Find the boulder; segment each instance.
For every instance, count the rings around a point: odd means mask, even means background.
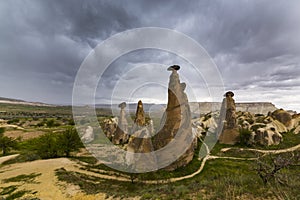
[[[94,136],[93,129],[91,126],[88,126],[87,129],[86,129],[84,134],[81,138],[81,140],[85,143],[89,143],[93,141],[94,140]]]
[[[294,114],[293,116],[292,114],[292,118],[289,128],[288,126],[288,130],[293,130],[294,133],[297,134],[300,132],[300,114]]]
[[[209,113],[197,119],[192,120],[192,124],[193,132],[198,137],[202,137],[209,134],[214,133],[216,133],[218,126],[216,122],[215,117],[212,115],[215,115],[215,113]]]
[[[118,123],[118,118],[116,117],[114,118],[112,118],[104,119],[102,129],[104,133],[110,141],[111,139],[112,141],[112,136],[113,136],[117,129]]]
[[[277,131],[276,130],[273,126],[267,126],[264,128],[258,128],[255,132],[254,139],[255,143],[262,145],[268,145],[266,146],[274,145],[278,145],[282,140],[282,135]]]
[[[286,111],[282,109],[277,109],[279,110],[275,110],[271,115],[271,117],[279,121],[287,127],[289,127],[290,126],[292,122],[292,118],[291,114],[290,114]]]

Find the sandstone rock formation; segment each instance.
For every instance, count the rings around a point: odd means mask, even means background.
[[[235,102],[233,98],[234,94],[234,93],[230,91],[225,94],[225,97],[223,101],[221,110],[221,114],[225,112],[225,121],[223,125],[223,130],[219,137],[219,142],[223,144],[234,144],[238,142],[239,140],[239,131],[237,126],[236,113],[236,109]],[[221,125],[222,122],[218,123]],[[222,116],[221,119],[222,121]]]
[[[195,133],[196,137],[200,137],[200,138],[210,134],[214,134],[217,132],[218,126],[216,122],[216,118],[217,112],[213,112],[215,113],[208,113],[205,115],[197,119],[192,120],[192,123],[193,133]]]
[[[132,131],[132,133],[129,139],[126,149],[128,153],[126,155],[127,164],[132,167],[132,170],[139,171],[146,170],[149,165],[156,166],[156,158],[153,147],[151,138],[152,134],[153,128],[152,124],[146,125],[145,120],[145,115],[144,113],[142,101],[140,100],[137,107],[136,114],[133,127],[131,131]],[[131,154],[133,153],[151,153],[149,154]]]
[[[128,138],[128,123],[126,117],[126,113],[125,109],[126,107],[126,103],[124,102],[120,104],[119,105],[120,109],[121,107],[120,114],[118,122],[118,126],[116,130],[112,136],[112,140],[113,144],[123,144],[127,142]]]
[[[255,114],[262,114],[266,115],[268,112],[272,112],[276,110],[278,110],[277,109],[274,104],[273,104],[269,102],[256,102],[242,103],[236,102],[236,111],[249,112]],[[220,111],[220,109],[222,105],[222,103],[218,102],[190,102],[189,105],[190,103],[191,112],[196,114],[200,113],[201,114],[206,114],[210,112]]]
[[[282,140],[282,136],[272,125],[268,124],[267,126],[259,128],[252,133],[253,137],[253,143],[267,146],[274,145],[278,145]]]
[[[245,141],[245,133],[247,134],[248,140],[245,144],[251,145],[255,145],[257,144],[267,146],[281,144],[279,143],[283,141],[283,137],[286,132],[291,131],[297,134],[300,132],[300,114],[295,114],[290,117],[288,112],[281,109],[275,112],[269,112],[268,115],[260,114],[255,114],[248,112],[244,112],[240,111],[236,112],[236,129],[244,134],[240,135],[243,145]],[[211,119],[215,119],[212,116],[214,112],[205,115],[200,118],[193,120],[193,132],[195,132],[197,136],[204,137],[202,136],[209,133],[209,129],[215,130],[215,125]],[[219,115],[224,115],[223,118],[225,119],[226,112],[224,112]],[[226,101],[224,101],[224,106],[223,110],[225,110]],[[226,122],[224,119],[225,123],[224,129],[226,132]],[[288,122],[286,124],[286,125],[281,122]],[[219,123],[217,128],[219,129],[220,123]]]
[[[141,126],[141,127],[145,125],[145,116],[142,102],[140,99],[137,106],[136,114],[134,122],[136,125]]]
[[[187,165],[192,159],[194,154],[195,139],[193,136],[191,122],[191,115],[187,97],[184,91],[185,87],[186,87],[185,83],[180,83],[179,76],[176,69],[172,69],[172,67],[168,68],[172,71],[169,82],[168,91],[168,102],[167,107],[162,120],[164,123],[161,128],[159,132],[154,136],[153,141],[154,149],[157,150],[162,148],[169,144],[170,142],[175,140],[180,143],[174,150],[173,154],[182,154],[177,160],[164,169],[169,170],[173,170],[179,167]],[[179,156],[177,155],[173,155],[166,155],[157,158],[157,162],[164,162],[164,160],[169,158]]]
[[[89,143],[93,141],[94,140],[94,136],[93,129],[91,126],[88,126],[87,129],[86,129],[84,134],[81,138],[81,140],[85,143]]]
[[[112,118],[110,118],[104,119],[102,127],[102,129],[104,133],[110,141],[111,139],[112,141],[112,138],[117,129],[118,125],[118,118],[116,117]]]
[[[279,121],[285,125],[287,127],[289,127],[291,125],[292,117],[288,112],[282,109],[277,109],[279,110],[275,110],[271,115],[271,117]]]
[[[291,130],[296,134],[300,133],[300,114],[294,114],[293,116],[292,114],[292,119],[289,127],[287,128],[290,130]]]

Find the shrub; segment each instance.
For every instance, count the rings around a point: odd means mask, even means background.
[[[51,128],[52,126],[53,128],[55,124],[54,119],[51,119],[46,122],[47,127]]]
[[[246,129],[241,129],[239,130],[240,136],[240,144],[244,145],[248,145],[247,146],[251,144],[251,140],[250,142],[252,132],[250,130]]]
[[[71,152],[76,151],[83,146],[79,137],[79,136],[74,128],[70,128],[63,131],[65,132],[59,133],[48,133],[39,137],[40,138],[34,139],[32,140],[32,144],[29,145],[29,149],[34,151],[38,154],[37,155],[44,159],[60,157],[64,156],[69,157]]]
[[[6,154],[12,149],[16,149],[18,144],[18,140],[19,142],[20,138],[15,139],[5,136],[4,137],[5,128],[0,128],[0,147],[2,151],[3,156],[4,155],[8,155]]]
[[[53,158],[58,157],[58,151],[57,138],[55,134],[51,133],[47,133],[47,134],[40,136],[36,141],[35,145],[37,152],[40,157],[45,159],[48,158]]]
[[[60,149],[66,157],[69,157],[71,152],[73,151],[77,151],[79,148],[83,146],[83,145],[75,128],[69,128],[62,133],[58,135],[58,139],[57,143],[58,143]]]
[[[17,119],[12,119],[8,121],[7,120],[7,124],[14,124],[19,123],[20,120],[16,118]]]
[[[0,127],[0,137],[2,133],[3,134],[5,132],[5,128],[4,127]]]

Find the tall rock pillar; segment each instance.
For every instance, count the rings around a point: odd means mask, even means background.
[[[134,123],[139,126],[144,126],[145,124],[145,117],[142,101],[140,100],[139,99],[137,107],[136,114],[135,118]]]
[[[225,121],[223,125],[223,130],[219,138],[219,142],[225,144],[234,144],[238,142],[239,140],[239,132],[236,119],[236,109],[235,102],[233,98],[234,94],[234,93],[230,91],[225,94],[225,97],[222,104],[221,113],[225,113]]]
[[[154,151],[154,150],[151,139],[152,133],[152,128],[151,126],[147,126],[145,122],[145,115],[144,113],[142,101],[140,100],[137,107],[136,114],[133,127],[132,129],[132,133],[129,139],[128,144],[126,148],[127,152],[126,157],[127,164],[133,168],[131,169],[137,172],[142,171],[147,169],[151,166],[155,166],[156,169],[157,167],[156,162],[156,157]],[[142,154],[136,154],[138,153],[144,153]]]
[[[179,167],[187,165],[193,158],[194,152],[195,142],[195,138],[193,138],[191,122],[191,116],[190,109],[187,96],[184,91],[187,84],[184,83],[180,83],[179,75],[176,71],[181,67],[175,65],[168,68],[168,70],[172,71],[169,82],[168,91],[168,102],[167,107],[164,114],[164,119],[161,120],[165,122],[159,132],[154,136],[153,141],[154,149],[157,150],[162,148],[169,144],[177,136],[176,140],[178,140],[179,144],[176,148],[186,147],[183,152],[181,150],[177,151],[175,149],[174,154],[180,153],[180,156],[176,155],[165,155],[170,157],[167,158],[177,156],[179,158],[164,169],[169,170],[173,170]],[[167,157],[163,156],[161,158],[157,158],[157,162],[163,162]]]
[[[120,113],[120,114],[118,122],[118,126],[115,132],[112,136],[112,142],[115,144],[123,144],[127,142],[128,138],[128,123],[126,117],[126,113],[125,109],[126,107],[126,103],[124,102],[120,104],[119,103]]]

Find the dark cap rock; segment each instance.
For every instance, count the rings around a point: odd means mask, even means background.
[[[174,66],[170,66],[167,70],[169,71],[173,71],[173,70],[177,71],[181,68],[180,67],[179,65],[172,65]]]

